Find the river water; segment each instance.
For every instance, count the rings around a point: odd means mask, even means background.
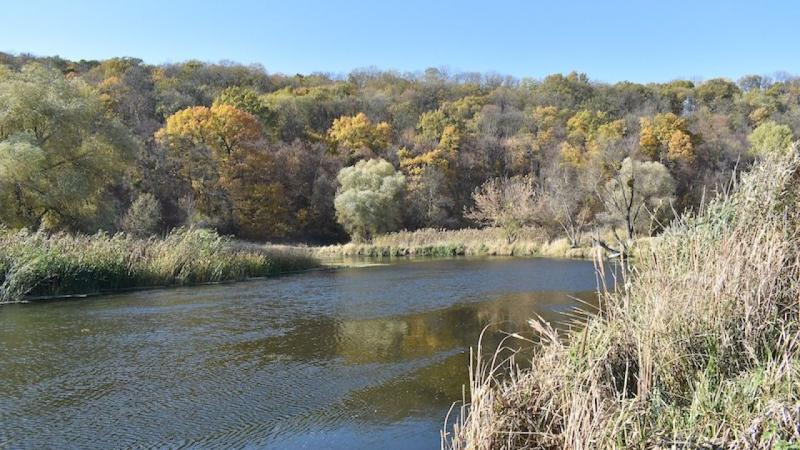
[[[485,344],[493,348],[506,331],[533,336],[525,321],[535,313],[554,323],[567,321],[570,311],[595,303],[596,276],[592,262],[548,259],[466,258],[398,262],[386,265],[311,273],[222,285],[147,291],[77,300],[3,306],[0,310],[0,448],[249,448],[438,449],[444,417],[453,402],[460,399],[466,382],[470,346],[474,346],[483,327],[491,325]]]

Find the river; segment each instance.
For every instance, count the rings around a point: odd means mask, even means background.
[[[535,313],[552,322],[564,322],[569,312],[595,302],[596,275],[591,261],[499,258],[466,258],[406,261],[368,267],[315,272],[231,284],[146,291],[75,300],[1,306],[0,311],[0,448],[249,448],[438,449],[444,417],[466,383],[469,346],[474,346],[483,327],[491,324],[486,346],[495,346],[504,331],[533,336],[525,321]]]

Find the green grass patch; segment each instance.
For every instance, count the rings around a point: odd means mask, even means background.
[[[257,245],[238,242],[219,235],[212,231],[197,229],[179,229],[163,238],[138,239],[124,234],[109,235],[102,233],[89,236],[83,235],[33,233],[26,231],[0,231],[0,302],[12,302],[33,298],[99,293],[158,286],[187,285],[240,280],[308,269],[319,265],[315,259],[303,253],[272,249]]]

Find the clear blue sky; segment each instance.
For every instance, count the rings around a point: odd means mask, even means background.
[[[776,71],[800,72],[800,1],[682,1],[670,0],[648,1],[465,1],[317,1],[295,0],[271,1],[243,0],[196,1],[146,0],[19,0],[1,5],[0,51],[60,56],[71,59],[100,59],[116,56],[136,56],[150,63],[176,62],[191,59],[261,63],[269,72],[306,73],[317,71],[343,73],[365,66],[414,72],[429,67],[447,67],[455,71],[491,71],[518,76],[540,77],[555,72],[582,71],[598,81],[664,81],[676,78],[738,77],[748,73],[770,74]]]

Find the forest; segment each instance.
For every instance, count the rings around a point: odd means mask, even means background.
[[[581,73],[554,74],[541,79],[521,79],[490,73],[458,73],[432,68],[414,74],[363,68],[342,76],[323,73],[288,75],[270,73],[260,66],[192,61],[152,66],[134,58],[70,61],[58,57],[0,54],[0,222],[5,228],[86,233],[123,231],[134,236],[164,235],[179,227],[207,228],[245,240],[321,244],[370,239],[375,235],[396,230],[451,229],[489,225],[504,229],[510,241],[521,227],[534,226],[577,245],[585,234],[601,228],[614,231],[621,241],[658,232],[678,213],[696,209],[765,151],[788,147],[800,130],[800,79],[786,74],[744,76],[740,79],[677,80],[666,83],[598,82]]]

